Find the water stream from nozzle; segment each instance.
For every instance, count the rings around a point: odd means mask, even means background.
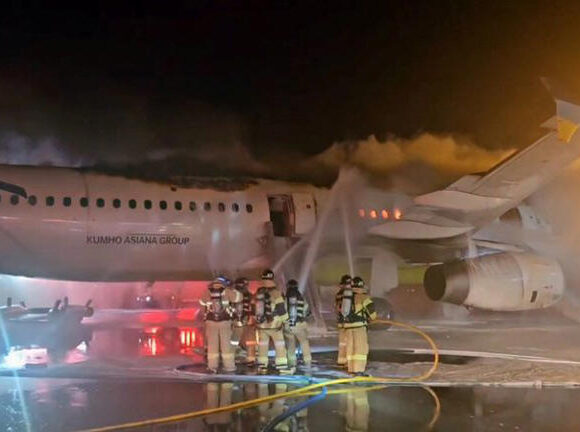
[[[309,276],[315,259],[316,259],[323,233],[327,225],[332,212],[337,209],[337,200],[341,198],[344,202],[344,197],[341,196],[348,185],[352,184],[358,175],[357,169],[349,168],[342,168],[340,172],[337,180],[331,189],[326,205],[310,237],[310,242],[303,260],[299,280],[299,288],[301,293],[304,293],[307,281]],[[347,250],[350,250],[349,262],[349,266],[352,266],[352,253],[350,243],[350,234],[345,239],[347,242]],[[345,225],[345,230],[349,231],[349,225],[344,221],[346,220],[343,216],[343,225]]]
[[[296,252],[310,240],[310,234],[302,238],[297,242],[290,247],[275,264],[272,269],[275,275],[280,269]]]
[[[345,243],[348,261],[349,269],[349,273],[352,277],[355,274],[354,267],[351,239],[350,224],[349,217],[346,205],[346,196],[342,196],[341,203],[341,208],[343,227],[343,232]]]

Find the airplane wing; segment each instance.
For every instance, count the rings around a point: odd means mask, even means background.
[[[469,233],[497,218],[529,196],[560,173],[563,169],[580,156],[580,135],[577,131],[580,124],[580,105],[556,97],[557,111],[556,122],[552,119],[543,126],[550,128],[555,126],[556,130],[546,135],[521,151],[514,154],[484,175],[470,175],[463,177],[445,189],[416,197],[413,206],[407,210],[403,219],[372,227],[369,233],[389,238],[425,240],[449,238]]]

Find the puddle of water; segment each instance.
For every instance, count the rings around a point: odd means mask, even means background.
[[[110,380],[106,381],[83,381],[35,379],[23,392],[34,431],[67,431],[121,423],[227,405],[241,401],[283,392],[293,388],[287,384],[227,383],[194,384],[188,383]],[[436,430],[578,430],[580,419],[577,415],[577,400],[580,390],[558,389],[539,390],[483,388],[440,388],[435,390],[441,403],[441,414],[436,425]],[[420,387],[390,387],[372,391],[359,391],[338,395],[331,395],[314,406],[287,420],[280,430],[297,431],[317,430],[382,431],[386,429],[406,431],[424,430],[434,417],[434,402],[430,394]],[[189,420],[177,424],[152,427],[146,430],[252,431],[261,429],[276,416],[303,399],[282,399],[252,408]],[[0,383],[0,418],[5,426],[15,431],[24,430],[19,401],[7,378],[1,378]]]

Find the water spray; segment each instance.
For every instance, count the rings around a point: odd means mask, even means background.
[[[279,270],[288,260],[292,256],[304,245],[307,244],[310,239],[310,234],[303,237],[297,242],[289,248],[279,260],[275,264],[272,269],[275,275]]]
[[[300,274],[299,283],[299,291],[304,294],[306,284],[310,271],[318,252],[322,235],[327,225],[330,216],[332,212],[336,207],[336,201],[341,192],[343,187],[351,181],[356,173],[355,169],[350,168],[346,169],[341,169],[337,180],[330,191],[329,197],[324,210],[312,234],[310,243],[303,261]]]
[[[351,241],[350,234],[350,223],[348,214],[345,202],[344,196],[343,195],[341,202],[342,221],[343,223],[344,237],[347,255],[349,267],[349,275],[355,275],[354,267],[354,263],[353,258]]]

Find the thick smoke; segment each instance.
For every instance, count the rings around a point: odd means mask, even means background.
[[[253,176],[312,182],[330,186],[337,177],[342,165],[354,166],[369,177],[374,185],[414,195],[438,187],[466,173],[484,171],[507,155],[508,151],[483,149],[464,136],[423,133],[411,139],[392,137],[382,141],[372,136],[359,140],[330,143],[326,151],[306,159],[287,148],[279,151],[258,151],[252,144],[252,119],[232,110],[184,97],[173,96],[170,101],[163,95],[120,86],[114,81],[102,76],[67,77],[63,82],[63,71],[47,69],[40,74],[33,67],[24,75],[0,70],[0,163],[14,164],[99,167],[134,172],[155,172],[166,176]],[[58,93],[47,83],[57,83]],[[272,141],[271,149],[279,149],[278,143]]]
[[[325,151],[308,161],[306,165],[319,170],[337,170],[345,164],[354,166],[371,178],[372,183],[380,187],[409,194],[418,194],[440,187],[465,174],[486,171],[515,150],[487,150],[479,147],[467,138],[449,135],[443,136],[427,133],[423,133],[411,139],[404,139],[393,137],[381,142],[373,135],[364,140],[335,143]]]
[[[203,145],[196,145],[197,140],[188,141],[191,145],[178,146],[175,137],[171,147],[154,147],[144,142],[142,147],[134,144],[125,149],[121,146],[101,145],[89,151],[77,146],[66,145],[56,137],[32,138],[17,132],[0,132],[0,163],[7,164],[99,167],[104,169],[123,170],[135,173],[150,172],[160,176],[251,176],[310,182],[326,185],[332,184],[342,166],[348,165],[356,167],[370,179],[372,184],[378,187],[412,195],[426,192],[442,186],[467,173],[485,171],[509,155],[514,150],[485,150],[464,137],[441,136],[425,133],[411,139],[391,138],[381,142],[373,136],[361,141],[336,142],[319,155],[304,159],[291,155],[270,160],[262,160],[255,157],[245,145],[233,135],[226,139],[217,140],[209,134],[205,134],[208,141]]]

